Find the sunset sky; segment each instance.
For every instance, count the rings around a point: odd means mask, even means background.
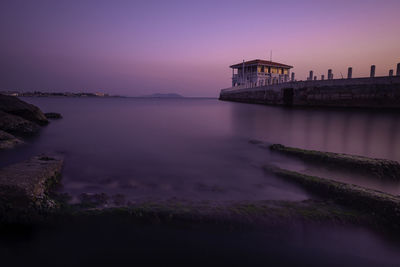
[[[40,1],[1,0],[0,5],[0,90],[47,91],[86,91],[91,92],[102,91],[107,93],[134,96],[155,93],[177,93],[187,96],[204,96],[217,97],[220,89],[231,86],[231,72],[229,65],[256,58],[269,59],[270,50],[274,51],[272,60],[294,66],[297,79],[305,79],[309,70],[314,70],[315,75],[326,74],[328,68],[332,68],[336,78],[347,74],[347,67],[352,66],[354,77],[368,76],[370,65],[376,64],[377,75],[385,75],[400,62],[400,0],[335,0],[303,1],[297,0],[275,1],[207,1],[110,1]]]

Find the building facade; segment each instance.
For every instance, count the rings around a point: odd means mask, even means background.
[[[280,63],[269,61],[257,59],[256,60],[246,61],[230,66],[232,69],[232,87],[255,87],[267,85],[277,84],[289,81],[290,69],[293,68],[292,66]]]

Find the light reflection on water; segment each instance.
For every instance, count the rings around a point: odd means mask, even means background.
[[[351,154],[400,161],[399,142],[400,132],[400,113],[393,111],[386,111],[351,109],[290,109],[271,107],[262,107],[253,105],[239,104],[232,106],[232,121],[236,132],[244,136],[249,135],[249,128],[252,137],[271,143],[280,143],[285,145],[307,149]],[[351,170],[334,170],[328,166],[319,166],[299,161],[293,162],[288,159],[276,163],[280,166],[313,175],[329,178],[339,181],[356,184],[366,187],[387,192],[393,194],[400,194],[400,182],[374,178],[359,174]]]
[[[255,137],[273,143],[281,143],[290,146],[318,150],[352,154],[373,157],[390,159],[400,161],[399,141],[400,133],[400,113],[392,111],[382,111],[350,109],[346,110],[330,109],[290,109],[249,105],[245,104],[237,104],[231,106],[233,130],[244,135],[251,134]]]

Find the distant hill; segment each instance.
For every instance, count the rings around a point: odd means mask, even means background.
[[[183,96],[178,94],[172,93],[165,93],[167,94],[160,93],[156,93],[154,94],[141,96],[141,97],[146,98],[184,98]]]

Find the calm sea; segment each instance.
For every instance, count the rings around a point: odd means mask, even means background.
[[[27,145],[0,153],[0,165],[4,166],[41,153],[54,153],[63,155],[65,159],[61,191],[71,194],[75,199],[82,193],[124,194],[130,202],[174,199],[194,201],[213,201],[217,202],[251,200],[304,200],[311,197],[299,187],[276,178],[262,171],[263,164],[271,163],[291,169],[351,182],[400,195],[399,184],[366,179],[349,173],[337,173],[278,155],[248,141],[256,139],[269,144],[276,143],[303,148],[362,155],[400,161],[400,114],[392,112],[381,112],[361,110],[311,109],[294,109],[217,101],[217,99],[151,99],[129,98],[53,98],[23,98],[27,102],[37,105],[45,112],[60,112],[64,118],[56,121],[43,128],[39,136],[29,140]],[[194,233],[177,235],[171,230],[163,230],[166,240],[172,235],[178,240],[174,245],[181,245],[198,256],[194,250],[208,248],[208,253],[220,253],[229,258],[231,253],[256,260],[265,260],[262,255],[271,255],[273,261],[284,258],[287,251],[293,258],[287,258],[288,263],[312,263],[323,264],[325,258],[331,258],[332,263],[341,263],[337,255],[343,256],[344,263],[380,264],[397,262],[398,248],[365,230],[349,229],[301,229],[282,235],[261,234],[247,236],[221,233],[215,235]],[[55,237],[70,239],[83,233],[67,230],[62,232],[44,234],[29,241],[25,247],[30,247],[33,255],[38,243],[45,250],[51,247],[44,245]],[[98,237],[95,233],[90,233],[91,245],[96,246]],[[127,233],[127,238],[132,234],[132,239],[139,237],[145,240],[145,236],[135,233]],[[126,244],[115,245],[120,249],[126,248]],[[164,245],[159,244],[154,247],[162,250]],[[83,245],[73,244],[75,250]],[[319,259],[313,252],[321,253]]]
[[[65,166],[63,172],[63,190],[74,196],[85,193],[123,194],[132,201],[147,199],[167,199],[172,198],[217,201],[275,199],[302,200],[309,197],[303,190],[270,176],[262,171],[262,164],[271,163],[296,170],[335,178],[400,195],[399,183],[389,183],[355,176],[350,174],[332,173],[280,156],[248,142],[255,139],[268,143],[279,143],[290,146],[327,151],[347,153],[396,160],[400,161],[400,113],[353,110],[340,111],[336,110],[293,109],[217,101],[213,99],[151,99],[127,98],[24,98],[24,100],[36,105],[46,112],[60,112],[64,118],[53,122],[42,130],[40,135],[18,149],[0,153],[0,164],[5,165],[42,153],[57,153],[65,156]]]

